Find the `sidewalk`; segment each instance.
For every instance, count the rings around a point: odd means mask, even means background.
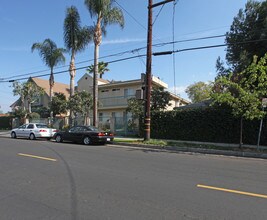
[[[140,138],[129,138],[115,137],[115,139],[119,139],[121,141],[119,142],[114,141],[113,145],[124,146],[126,146],[134,148],[150,150],[157,150],[171,152],[184,152],[193,153],[206,154],[221,155],[239,157],[258,158],[263,159],[267,159],[267,153],[259,152],[256,149],[257,146],[253,145],[244,145],[242,146],[246,149],[234,150],[240,145],[236,144],[220,143],[198,142],[183,141],[179,141],[167,140],[170,141],[175,142],[182,145],[184,143],[188,144],[211,145],[226,148],[225,150],[221,149],[214,149],[193,147],[173,146],[162,146],[146,144],[138,143],[131,143],[127,142],[127,140],[144,140]],[[265,146],[261,146],[260,149],[265,149],[266,151],[267,147]],[[249,147],[250,151],[246,151]],[[233,150],[232,150],[228,148],[233,148]],[[123,140],[126,140],[124,143]]]
[[[12,131],[0,131],[0,137],[10,137],[10,132]]]

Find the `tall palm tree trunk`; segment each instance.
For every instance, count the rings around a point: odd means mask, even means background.
[[[73,96],[75,91],[74,90],[74,82],[75,84],[74,79],[76,74],[75,65],[75,57],[73,51],[72,54],[71,59],[69,73],[70,71],[70,97],[72,97]],[[70,108],[70,126],[73,126],[74,124],[74,114],[72,110],[72,108]]]
[[[94,49],[94,71],[93,90],[93,125],[96,127],[98,127],[98,105],[97,107],[98,99],[98,67],[99,51],[99,47],[101,43],[102,39],[101,22],[101,18],[99,18],[97,24],[95,28],[94,39],[95,48]]]
[[[98,99],[98,65],[99,49],[99,45],[95,45],[94,54],[94,72],[93,89],[93,125],[96,127],[98,127],[98,105],[97,107]]]
[[[51,72],[49,80],[50,88],[50,95],[49,93],[50,97],[50,104],[52,103],[53,93],[54,81],[53,68],[51,68]],[[53,122],[53,112],[50,108],[50,126]]]

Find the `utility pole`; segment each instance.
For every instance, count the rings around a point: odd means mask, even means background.
[[[152,58],[152,25],[153,27],[152,18],[152,9],[155,7],[174,1],[175,0],[167,0],[157,3],[153,5],[153,0],[148,0],[148,24],[147,43],[147,48],[146,67],[146,78],[145,83],[146,81],[145,92],[145,119],[144,121],[145,125],[144,129],[145,133],[144,136],[144,140],[150,140],[150,120],[151,122],[150,113],[150,104],[151,96],[152,76],[151,72]]]
[[[147,44],[147,49],[146,68],[146,81],[145,79],[146,84],[145,91],[145,119],[144,121],[145,125],[144,132],[145,130],[145,135],[144,140],[150,140],[150,102],[152,78],[151,74],[152,54],[152,8],[153,0],[147,0],[149,1],[148,10],[148,25]]]

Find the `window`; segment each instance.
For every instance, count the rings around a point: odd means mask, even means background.
[[[87,128],[85,127],[78,127],[78,131],[82,132],[87,131]]]
[[[69,132],[75,132],[79,131],[80,127],[74,127],[70,129]]]
[[[136,95],[135,94],[135,90],[130,88],[128,89],[124,89],[124,98],[128,98],[128,97]]]
[[[99,121],[102,122],[103,120],[103,113],[99,113]]]
[[[47,128],[49,127],[45,124],[36,124],[36,127],[39,128]]]
[[[18,128],[20,129],[25,129],[27,125],[23,125]]]
[[[107,90],[101,90],[102,93],[109,92],[109,90],[105,89]]]
[[[28,129],[33,129],[34,127],[34,125],[33,124],[29,124],[27,128]]]
[[[112,91],[120,91],[120,89],[119,88],[116,88],[112,89]]]

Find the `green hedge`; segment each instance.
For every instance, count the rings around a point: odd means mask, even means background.
[[[5,117],[0,117],[0,129],[3,130],[7,130],[12,129],[12,117],[7,116]]]
[[[206,109],[196,109],[182,110],[167,112],[160,112],[152,115],[151,126],[151,138],[166,139],[181,140],[206,142],[229,143],[239,143],[240,133],[240,119],[234,118],[231,113],[231,110],[225,109],[208,108]],[[257,144],[257,141],[260,121],[257,120],[253,121],[243,121],[243,144]],[[261,145],[267,145],[267,132],[266,119],[264,119],[261,140]]]

